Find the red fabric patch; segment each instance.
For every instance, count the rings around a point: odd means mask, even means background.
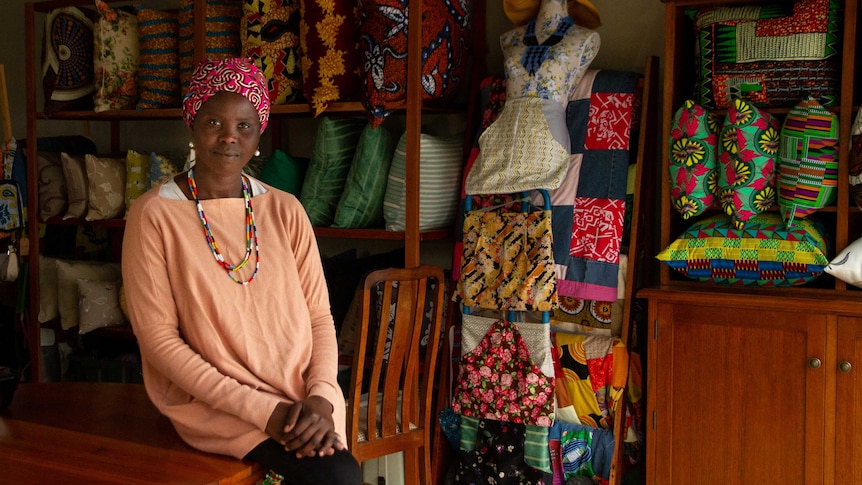
[[[575,199],[572,242],[569,252],[571,256],[614,264],[619,264],[621,236],[625,211],[625,201],[621,199],[590,198],[579,197]]]
[[[632,118],[632,112],[634,96],[630,93],[606,93],[600,92],[591,94],[588,123],[585,142],[585,150],[628,150],[630,145],[630,138]]]

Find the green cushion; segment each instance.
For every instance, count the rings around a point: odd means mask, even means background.
[[[722,208],[727,215],[731,215],[737,228],[742,228],[750,218],[771,208],[776,203],[776,160],[778,155],[780,123],[776,117],[739,98],[735,98],[728,109],[721,132],[718,151],[718,194]]]
[[[669,170],[672,205],[685,220],[702,214],[714,205],[714,189],[717,182],[717,154],[718,128],[712,113],[691,100],[687,100],[677,111],[672,122],[669,140]]]
[[[300,200],[314,226],[328,226],[332,224],[339,201],[344,190],[347,177],[363,127],[368,124],[364,119],[350,118],[333,119],[328,117],[321,117],[318,128],[310,162],[301,191]]]
[[[383,227],[383,204],[389,171],[397,140],[385,127],[372,128],[369,124],[362,132],[353,161],[350,167],[344,192],[337,206],[333,227],[342,228],[362,228]]]
[[[262,168],[259,177],[261,181],[282,190],[298,196],[300,195],[308,165],[308,159],[296,158],[289,155],[282,150],[276,149],[271,156],[267,159]]]
[[[827,244],[822,228],[809,218],[803,219],[790,229],[785,226],[780,215],[773,211],[754,216],[747,221],[744,229],[736,229],[730,216],[718,214],[696,222],[657,256],[659,260],[691,279],[702,282],[710,282],[723,285],[789,286],[807,283],[822,274],[829,261],[827,257]]]

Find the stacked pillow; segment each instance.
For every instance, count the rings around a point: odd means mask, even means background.
[[[125,157],[109,157],[92,154],[74,155],[63,152],[57,154],[40,152],[39,159],[40,182],[39,187],[40,219],[44,221],[52,217],[61,217],[65,219],[84,219],[90,221],[121,218],[137,198],[149,189],[167,180],[177,173],[177,165],[165,156],[154,153],[148,154],[129,150]]]

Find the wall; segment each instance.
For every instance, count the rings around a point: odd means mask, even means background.
[[[663,4],[655,0],[592,0],[602,16],[603,25],[597,29],[602,39],[600,52],[592,64],[594,68],[643,72],[646,56],[662,54],[664,27]],[[0,37],[0,63],[5,65],[14,137],[21,139],[26,136],[24,53],[24,0],[3,0],[0,15],[5,34]],[[189,138],[182,121],[142,121],[121,124],[123,147],[144,151],[154,150],[172,152],[185,150]],[[512,28],[504,13],[502,0],[486,0],[488,5],[486,19],[488,72],[502,72],[502,56],[499,46],[499,35]],[[41,122],[39,129],[44,136],[78,133],[90,134],[101,149],[107,150],[109,125],[105,122],[69,122]],[[302,134],[311,130],[314,125],[307,120],[293,122],[287,127],[290,132]],[[291,146],[292,154],[305,157],[310,146],[307,142],[311,137],[293,135],[292,139],[306,140],[306,145]],[[447,255],[437,255],[425,262],[448,266]],[[431,253],[448,252],[450,247],[432,243]],[[321,247],[326,252],[337,251],[339,243],[328,242]],[[144,0],[145,4],[158,7],[172,0]],[[37,33],[37,53],[41,47],[41,24]],[[36,104],[41,109],[41,96]]]

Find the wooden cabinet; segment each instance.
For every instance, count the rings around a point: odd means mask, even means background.
[[[426,108],[423,104],[421,84],[422,30],[418,28],[411,31],[419,33],[408,38],[407,92],[405,105],[397,111],[405,120],[406,134],[406,207],[404,231],[387,231],[383,229],[348,229],[316,228],[317,237],[400,241],[405,247],[405,267],[419,266],[421,241],[450,238],[451,230],[419,231],[419,155],[422,115]],[[54,9],[71,6],[93,9],[93,0],[42,0],[25,3],[25,72],[27,121],[26,136],[28,140],[37,140],[46,124],[56,120],[70,120],[108,124],[109,146],[99,147],[101,152],[119,153],[127,149],[121,138],[120,124],[157,120],[181,120],[180,107],[163,109],[108,111],[97,113],[93,111],[60,111],[51,114],[50,118],[40,110],[41,74],[40,48],[42,44],[41,26],[47,13]],[[27,310],[29,351],[31,364],[31,380],[40,381],[40,326],[38,322],[40,285],[39,270],[39,245],[40,225],[38,203],[37,143],[28,143],[26,151],[28,162],[28,238],[33,242],[28,256],[28,306]],[[276,133],[272,138],[277,138],[281,120],[289,118],[311,118],[311,113],[307,103],[274,105],[271,110],[270,130]],[[196,63],[204,51],[206,0],[194,0],[194,36]],[[365,116],[365,109],[361,102],[339,102],[329,107],[326,114]],[[80,220],[62,221],[54,217],[47,224],[81,224],[104,225],[114,228],[122,234],[123,220],[87,222]],[[411,0],[408,22],[421,25],[421,0]],[[475,46],[484,47],[484,27],[474,25],[473,37]],[[482,63],[472,60],[470,79],[480,79]],[[473,3],[473,15],[484,17],[484,0]],[[461,116],[466,111],[458,107],[435,111]],[[106,0],[110,5],[127,6],[133,2],[122,0]],[[159,0],[158,5],[179,6],[176,0]]]
[[[830,298],[821,299],[821,311],[812,311],[811,299],[752,295],[744,299],[732,295],[700,290],[684,290],[673,293],[659,290],[645,290],[644,295],[649,298],[650,336],[648,346],[649,389],[647,395],[647,483],[663,484],[774,483],[834,484],[857,483],[862,477],[856,457],[862,442],[858,432],[862,417],[859,367],[862,363],[862,304]]]
[[[805,286],[778,288],[730,287],[692,281],[661,264],[657,284],[636,294],[649,300],[647,358],[647,484],[711,484],[784,483],[825,484],[862,483],[862,467],[856,458],[862,450],[862,391],[859,371],[862,367],[862,292],[825,273]],[[687,11],[694,8],[765,3],[745,0],[666,0],[666,37],[663,74],[661,178],[659,247],[667,247],[693,220],[684,221],[670,203],[668,136],[674,112],[691,95],[694,71],[693,30]],[[861,14],[859,0],[845,0],[842,30],[840,97],[838,105],[828,108],[839,117],[840,142],[837,202],[817,213],[834,243],[833,254],[862,235],[862,214],[850,196],[849,171],[850,129],[862,97],[858,24]],[[765,108],[782,119],[790,108]]]

